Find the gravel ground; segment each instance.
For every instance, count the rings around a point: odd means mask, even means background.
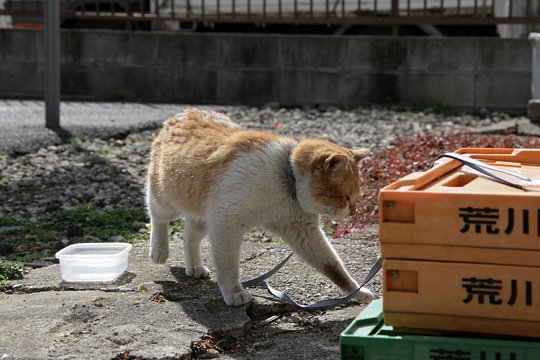
[[[17,218],[34,220],[37,215],[50,211],[88,206],[108,210],[118,207],[129,208],[140,208],[144,206],[143,192],[146,169],[151,142],[159,129],[133,133],[122,139],[91,138],[87,140],[73,139],[66,144],[48,146],[31,153],[15,157],[0,154],[0,216],[10,215]],[[396,135],[412,135],[455,130],[488,125],[499,120],[500,116],[482,119],[471,116],[456,116],[448,117],[427,112],[402,112],[385,109],[360,109],[353,111],[330,110],[326,112],[264,108],[258,109],[233,108],[227,113],[233,120],[245,127],[275,132],[299,139],[307,137],[319,137],[350,147],[369,147],[376,151],[392,145]]]
[[[144,190],[145,176],[151,143],[159,130],[159,122],[154,121],[154,129],[135,131],[123,136],[105,137],[102,131],[93,136],[75,137],[62,144],[51,145],[23,155],[0,155],[0,219],[7,216],[20,220],[28,220],[38,225],[40,216],[56,211],[88,208],[109,211],[116,209],[144,209]],[[507,118],[503,115],[495,114],[484,119],[468,115],[458,116],[446,116],[427,111],[423,112],[400,111],[381,108],[360,108],[354,111],[330,110],[325,111],[293,109],[227,107],[222,109],[235,121],[244,127],[274,132],[298,139],[309,137],[323,138],[348,147],[368,147],[376,151],[392,146],[396,135],[407,136],[469,129],[489,126]],[[44,242],[26,235],[27,241],[14,247],[12,258],[30,254],[31,250],[41,252],[41,257],[51,261],[56,251],[72,242],[94,242],[99,239],[86,234],[78,239],[58,234],[59,238],[52,242]],[[364,224],[354,235],[355,239],[370,241],[377,238],[377,224]],[[273,242],[272,238],[263,233],[255,232],[250,237],[253,241]],[[74,104],[66,107],[66,117],[77,109],[93,107]],[[136,226],[145,234],[144,223],[139,222]],[[166,111],[173,114],[175,109],[172,105],[167,105]],[[114,241],[123,240],[119,234],[111,237]],[[119,112],[127,112],[127,106],[122,105]],[[369,258],[376,258],[378,250],[373,248],[374,254]],[[330,223],[328,219],[323,218],[326,225]],[[150,117],[155,117],[157,113],[150,113]],[[0,257],[2,248],[0,240]]]
[[[87,208],[108,211],[116,209],[144,209],[144,183],[151,142],[159,130],[160,122],[155,121],[156,114],[153,107],[138,106],[136,110],[153,111],[147,114],[153,119],[149,129],[116,132],[113,137],[106,137],[102,130],[91,136],[87,133],[70,139],[61,144],[50,145],[22,155],[0,154],[0,219],[7,216],[20,220],[26,220],[38,224],[40,216],[57,211]],[[505,115],[495,114],[483,119],[469,115],[455,116],[446,116],[427,111],[423,112],[400,111],[381,108],[362,108],[352,111],[333,109],[324,111],[295,109],[226,107],[220,109],[243,127],[278,133],[298,139],[309,137],[323,138],[348,147],[368,147],[376,151],[392,146],[396,135],[407,136],[469,129],[488,126],[506,119]],[[95,242],[96,238],[86,234],[79,239],[68,239],[61,237],[55,242],[37,241],[28,234],[26,243],[15,247],[16,252],[11,258],[30,253],[31,249],[42,252],[41,258],[53,259],[54,253],[71,242]],[[127,105],[121,105],[118,114],[114,115],[114,107],[102,109],[102,116],[120,116],[127,111]],[[65,110],[67,118],[79,108],[85,109],[93,105],[69,104]],[[166,113],[174,114],[175,109],[172,105],[166,105]],[[260,240],[266,236],[260,233],[251,237]],[[376,238],[376,227],[367,238]],[[145,233],[144,224],[139,223],[140,232]],[[114,241],[122,240],[119,234],[112,237]],[[0,240],[0,257],[2,254],[2,244]],[[356,238],[365,238],[363,233]],[[324,218],[325,224],[330,223]]]

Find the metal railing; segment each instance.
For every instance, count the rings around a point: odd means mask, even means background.
[[[61,19],[119,20],[128,22],[155,21],[166,21],[220,23],[293,24],[411,25],[421,24],[444,25],[486,25],[509,24],[540,24],[540,1],[536,0],[289,0],[104,0],[59,0]],[[0,15],[12,16],[14,23],[24,24],[43,15],[43,0],[6,0],[4,9],[0,8]]]

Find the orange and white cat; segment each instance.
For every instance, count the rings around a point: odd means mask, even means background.
[[[223,114],[197,109],[189,109],[168,119],[153,143],[148,175],[147,203],[151,219],[150,257],[154,263],[164,263],[169,256],[168,223],[181,216],[185,217],[184,240],[185,270],[188,276],[199,278],[208,277],[209,271],[203,263],[201,255],[201,240],[208,235],[218,283],[227,306],[237,306],[251,302],[252,294],[241,286],[239,278],[240,248],[245,232],[259,226],[281,237],[305,261],[338,285],[343,292],[348,293],[358,288],[358,284],[349,274],[320,228],[320,213],[336,217],[345,217],[354,213],[359,191],[358,162],[369,153],[369,149],[350,150],[323,140],[304,140],[299,142],[269,133],[242,129]],[[374,296],[363,287],[355,299],[368,303]]]

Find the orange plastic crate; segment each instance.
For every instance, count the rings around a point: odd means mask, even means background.
[[[439,262],[385,259],[383,270],[383,305],[384,323],[402,331],[406,330],[414,332],[421,330],[452,331],[510,336],[540,337],[540,267],[510,266],[464,263]]]
[[[389,185],[381,190],[379,196],[380,237],[382,255],[386,258],[451,261],[515,265],[540,266],[540,188],[529,191],[513,188],[484,177],[455,160],[441,159],[433,168],[425,172],[414,173]],[[516,171],[533,179],[540,179],[540,149],[497,149],[469,148],[456,151],[498,167]],[[520,180],[506,177],[516,182]]]

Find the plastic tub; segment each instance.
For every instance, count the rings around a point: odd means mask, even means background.
[[[115,279],[123,273],[127,268],[129,252],[133,245],[125,243],[79,243],[67,247],[56,253],[56,257],[60,262],[61,275],[64,280],[70,282],[93,282],[110,281]]]

